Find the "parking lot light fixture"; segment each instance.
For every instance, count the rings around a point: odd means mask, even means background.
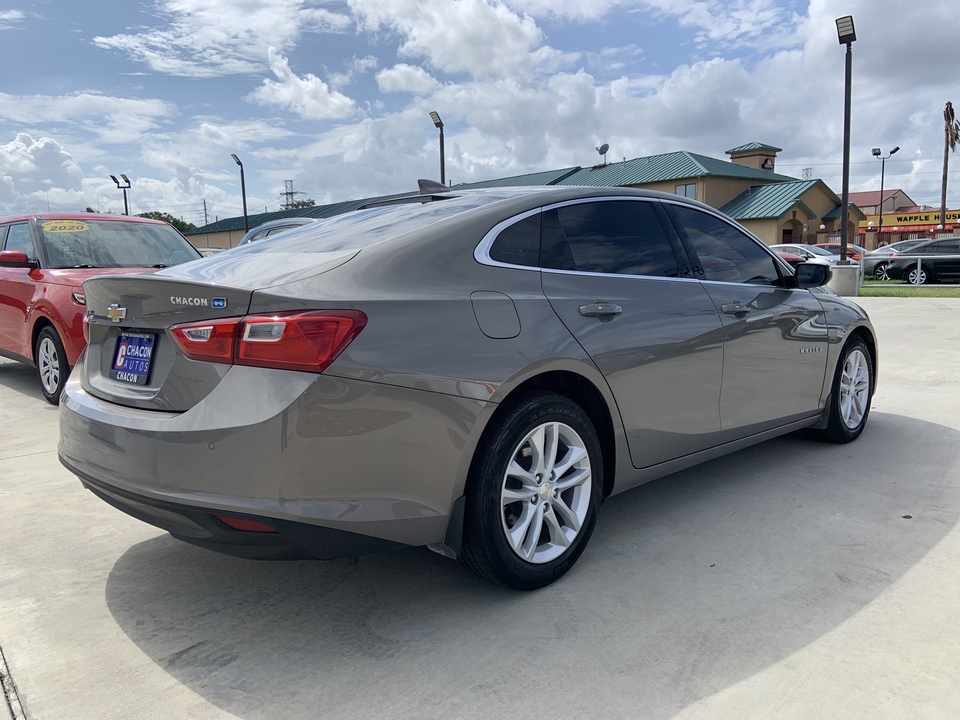
[[[883,222],[883,205],[884,199],[883,195],[884,189],[885,165],[885,160],[898,152],[900,147],[896,146],[890,150],[886,156],[882,155],[881,148],[873,148],[872,151],[873,156],[878,157],[881,161],[881,181],[880,196],[878,206],[878,232],[882,234]]]
[[[844,265],[850,264],[847,257],[848,241],[849,184],[850,162],[851,89],[852,61],[852,43],[857,40],[853,17],[848,15],[836,19],[839,43],[846,46],[845,70],[843,157],[841,211],[841,240],[840,259],[837,264]]]
[[[445,176],[444,143],[444,125],[439,115],[436,111],[430,111],[430,117],[439,131],[440,157],[440,180],[441,184],[446,185]]]
[[[121,174],[122,182],[114,175],[110,175],[111,179],[114,181],[118,188],[123,191],[124,205],[124,214],[129,216],[129,208],[128,203],[127,190],[131,188],[131,182],[125,174]]]
[[[245,181],[243,165],[242,163],[236,154],[231,154],[231,158],[236,162],[240,169],[241,188],[244,222],[244,234],[250,231],[249,230],[247,206],[247,202],[245,190]]]

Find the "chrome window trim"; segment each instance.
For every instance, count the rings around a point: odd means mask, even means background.
[[[551,209],[590,202],[627,200],[637,202],[670,204],[701,211],[713,216],[745,235],[765,250],[779,268],[785,270],[787,275],[794,276],[793,269],[785,262],[761,240],[744,228],[738,226],[712,208],[670,199],[613,195],[569,200],[548,204],[524,212],[499,222],[485,234],[474,250],[474,259],[480,264],[493,267],[565,275],[608,278],[612,277],[680,282],[706,283],[747,288],[752,287],[769,287],[784,290],[801,290],[809,293],[809,288],[785,288],[772,285],[760,285],[693,278],[622,274],[575,271],[503,263],[492,259],[489,254],[493,243],[503,230],[527,218]]]
[[[614,277],[647,278],[672,280],[685,278],[675,278],[647,275],[632,275],[612,273],[597,273],[581,271],[570,271],[548,268],[503,263],[492,259],[490,255],[490,250],[498,235],[505,229],[533,215],[556,208],[595,202],[624,201],[653,203],[660,202],[659,198],[638,197],[630,195],[612,195],[573,199],[547,204],[511,217],[497,224],[486,233],[474,250],[474,260],[483,265],[512,269],[601,277]],[[665,231],[665,236],[669,239]]]

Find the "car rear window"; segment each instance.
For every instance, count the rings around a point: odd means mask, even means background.
[[[170,266],[197,259],[202,256],[171,226],[150,223],[96,220],[57,220],[45,219],[40,221],[47,266],[53,268],[94,268]]]
[[[446,199],[421,205],[393,205],[354,211],[285,231],[283,235],[269,241],[242,245],[237,251],[247,254],[323,253],[350,250],[359,250],[428,226],[445,219],[490,203],[491,198],[480,195]]]

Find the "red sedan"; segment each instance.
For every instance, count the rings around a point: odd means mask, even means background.
[[[76,363],[85,344],[83,321],[86,308],[82,282],[95,275],[136,273],[197,259],[201,256],[180,233],[167,223],[143,218],[97,214],[48,214],[0,217],[0,355],[36,366],[42,392],[49,402],[57,404],[71,367]]]
[[[855,244],[847,243],[847,257],[859,263],[862,259],[871,253],[864,248]],[[815,246],[829,251],[839,256],[841,248],[841,243],[817,243]]]

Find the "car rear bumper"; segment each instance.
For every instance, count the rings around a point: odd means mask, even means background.
[[[254,521],[273,528],[276,532],[248,531],[231,528],[212,511],[158,500],[117,488],[90,478],[61,458],[62,463],[81,478],[82,484],[102,500],[133,517],[167,531],[176,538],[207,549],[242,558],[269,560],[328,559],[402,548],[402,544],[349,532],[302,523],[259,516],[232,514],[228,517]]]
[[[59,454],[62,463],[105,501],[188,542],[247,557],[281,557],[300,552],[312,557],[331,557],[405,545],[425,545],[442,541],[454,500],[460,495],[468,463],[463,454],[485,402],[389,385],[317,375],[234,367],[212,393],[188,412],[172,413],[134,409],[111,403],[87,393],[77,379],[83,369],[72,374],[61,401]],[[213,518],[218,514],[253,518],[277,528],[278,534],[233,531]],[[256,402],[236,404],[236,395],[256,387]],[[303,384],[291,403],[290,382]]]

